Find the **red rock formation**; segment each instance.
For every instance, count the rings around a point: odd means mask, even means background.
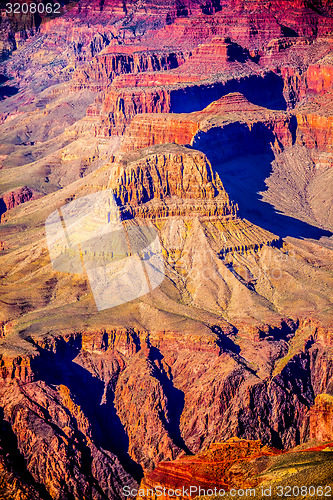
[[[326,394],[319,394],[315,400],[315,404],[311,407],[310,414],[310,439],[311,439],[323,442],[328,441],[332,441],[333,435],[333,396]]]
[[[232,488],[253,488],[262,481],[253,477],[247,477],[246,463],[257,458],[271,456],[277,453],[275,450],[263,447],[260,441],[250,441],[233,438],[221,443],[214,443],[205,451],[201,452],[196,455],[183,457],[170,462],[160,462],[154,470],[146,474],[140,485],[140,489],[150,493],[146,496],[150,499],[155,499],[154,489],[159,488],[165,491],[161,496],[164,500],[169,500],[168,490],[173,491],[180,489],[179,499],[193,498],[199,495],[204,496],[203,492],[208,490],[217,491],[221,490],[228,491]],[[193,489],[189,492],[191,485]],[[187,494],[183,494],[184,489]]]
[[[24,383],[30,382],[34,380],[34,376],[33,372],[31,368],[31,361],[29,357],[23,357],[19,355],[15,357],[16,356],[5,356],[1,355],[0,362],[1,378],[6,379],[13,380],[13,379],[22,381]]]
[[[125,356],[133,355],[139,350],[140,344],[139,340],[140,335],[144,335],[144,332],[140,332],[132,328],[124,329],[117,328],[112,330],[102,330],[99,332],[85,330],[82,334],[82,349],[87,352],[98,352],[102,353],[108,350],[116,349],[121,354]]]
[[[111,90],[107,93],[102,105],[101,109],[94,114],[100,116],[100,122],[95,127],[95,136],[106,136],[118,134],[122,135],[133,117],[139,113],[168,113],[170,110],[170,96],[168,92],[163,89],[154,88],[149,88],[144,92],[140,89],[124,90],[120,89]],[[91,114],[89,108],[87,115]]]
[[[173,40],[173,44],[178,45],[183,44],[192,47],[210,40],[215,36],[230,37],[242,45],[250,48],[254,48],[260,45],[266,40],[280,36],[283,33],[281,27],[274,17],[268,10],[262,11],[256,9],[251,11],[243,1],[234,2],[232,6],[225,1],[222,5],[222,9],[217,12],[214,16],[205,15],[184,17],[180,18],[160,31],[158,39],[153,40],[153,33],[147,33],[146,38],[152,43],[158,46],[169,44],[169,40]],[[230,15],[230,8],[232,8],[233,16]],[[259,29],[261,35],[258,37]]]
[[[309,93],[313,92],[317,94],[322,94],[332,89],[333,85],[333,64],[328,64],[328,61],[323,61],[318,64],[309,66],[306,72],[305,79],[305,85]]]
[[[333,150],[333,108],[332,104],[333,100],[333,95],[330,91],[324,94],[325,95],[315,97],[302,106],[296,108],[295,112],[297,120],[297,141],[301,144],[306,146],[310,151],[315,149],[318,152],[325,152],[332,156]]]
[[[205,216],[235,217],[237,211],[227,194],[218,175],[213,173],[211,166],[204,154],[197,151],[171,145],[165,145],[162,151],[152,148],[140,151],[140,155],[123,155],[121,161],[113,165],[110,183],[118,200],[123,206],[123,212],[125,216],[129,213],[138,217],[165,217],[169,215],[184,215],[196,213]]]
[[[37,491],[44,492],[43,498],[48,494],[51,498],[86,497],[101,499],[106,495],[112,497],[120,495],[122,484],[135,484],[124,470],[116,457],[96,447],[92,440],[91,427],[80,407],[73,402],[69,389],[65,385],[60,385],[57,390],[53,390],[41,382],[23,386],[11,385],[11,400],[4,405],[4,417],[7,421],[7,426],[10,430],[11,440],[16,434],[19,444],[19,451],[21,455],[21,469],[23,464],[26,468],[25,478],[37,487]],[[20,465],[16,459],[16,465],[19,471]]]
[[[144,114],[135,116],[127,130],[122,145],[122,151],[131,151],[153,145],[173,142],[180,145],[192,144],[201,129],[206,131],[210,128],[222,127],[238,121],[252,126],[256,122],[262,123],[275,134],[277,141],[284,145],[291,145],[292,137],[287,125],[290,121],[290,115],[284,112],[274,112],[249,103],[240,93],[232,93],[212,103],[201,111],[187,114],[173,114],[165,115]]]
[[[0,216],[5,212],[17,206],[30,200],[38,199],[42,195],[36,191],[26,186],[23,186],[10,191],[6,192],[1,195],[0,202]],[[1,209],[1,202],[3,206]]]
[[[303,114],[297,114],[298,132],[300,141],[310,149],[316,148],[320,151],[332,152],[333,136],[333,116],[327,116],[301,113]]]
[[[126,75],[122,77],[116,77],[105,97],[100,113],[102,123],[96,127],[96,135],[106,135],[123,134],[127,125],[136,114],[147,113],[168,113],[172,110],[171,93],[174,101],[178,92],[186,91],[186,86],[201,79],[203,86],[207,84],[206,79],[223,72],[223,79],[231,79],[238,73],[251,75],[254,71],[251,65],[242,64],[248,60],[248,54],[239,46],[229,39],[214,37],[211,43],[201,45],[191,53],[185,55],[181,62],[177,54],[169,54],[169,58],[172,65],[164,64],[164,69],[177,68],[165,73],[158,71],[158,59],[154,56],[155,72],[141,75]],[[142,71],[139,66],[134,68],[130,67],[126,69],[122,68],[122,72],[137,73]],[[95,104],[88,112],[88,116],[97,115]],[[112,74],[107,80],[112,81]],[[94,59],[99,61],[101,55]]]
[[[303,67],[287,66],[282,65],[285,61],[281,61],[281,72],[284,82],[284,92],[287,102],[289,102],[291,107],[294,107],[295,103],[302,101],[308,96],[321,95],[331,91],[333,84],[333,69],[332,58],[329,53],[332,48],[332,41],[325,39],[324,47],[307,45],[303,45],[311,58],[313,54],[317,55],[317,62],[311,64],[311,59],[308,68],[304,71]],[[320,60],[319,58],[320,50],[323,56]],[[306,51],[305,53],[305,65],[306,63]],[[294,48],[298,48],[297,44]]]
[[[170,93],[169,86],[177,84],[197,81],[200,77],[193,75],[181,74],[169,72],[151,72],[139,74],[132,74],[117,76],[113,81],[110,88],[105,95],[102,100],[89,107],[87,111],[87,116],[100,116],[101,123],[95,126],[95,135],[102,135],[107,136],[117,134],[123,134],[127,126],[136,114],[147,113],[166,113],[170,112]]]
[[[154,72],[150,72],[135,74],[125,74],[115,77],[112,83],[112,88],[118,89],[118,90],[135,87],[144,87],[172,85],[180,83],[185,83],[197,81],[200,77],[195,75],[182,74],[178,72],[164,71],[166,72],[156,71]]]
[[[193,51],[191,56],[176,69],[165,74],[161,73],[147,76],[143,78],[118,79],[110,93],[106,97],[102,106],[101,115],[102,124],[98,125],[95,130],[96,135],[110,135],[124,132],[126,126],[134,115],[147,112],[162,113],[169,113],[172,109],[172,100],[175,100],[178,92],[186,92],[186,85],[202,79],[202,85],[208,85],[204,80],[222,72],[224,84],[226,79],[238,81],[241,73],[243,81],[245,72],[250,76],[258,72],[258,67],[248,62],[249,54],[241,47],[227,39],[216,37],[210,43],[203,44]],[[291,108],[308,93],[322,93],[328,90],[332,84],[330,75],[332,66],[328,55],[330,48],[329,40],[312,44],[305,38],[299,39],[275,39],[266,47],[260,59],[261,66],[271,67],[277,64],[282,66],[281,73],[285,84],[284,94],[287,102]],[[322,56],[318,63],[310,65],[305,73],[300,67],[291,66],[289,61],[298,58],[303,59],[302,64],[307,66],[313,60],[317,60]],[[136,86],[145,87],[135,90],[131,88]],[[100,114],[92,110],[93,115]]]
[[[59,171],[57,183],[41,201],[15,211],[3,230],[1,264],[1,324],[0,445],[0,497],[74,499],[122,498],[122,486],[142,477],[143,468],[151,485],[198,481],[197,485],[253,485],[270,451],[250,439],[289,450],[311,437],[323,439],[331,434],[332,338],[327,319],[332,301],[327,290],[329,250],[319,238],[314,242],[295,237],[279,243],[276,235],[237,217],[237,212],[203,152],[180,145],[198,147],[224,164],[237,155],[256,154],[256,142],[277,152],[295,143],[313,158],[320,154],[329,163],[332,142],[329,88],[332,84],[329,38],[314,40],[330,30],[332,11],[328,0],[291,1],[201,0],[146,0],[81,0],[67,14],[44,25],[32,40],[18,33],[15,43],[22,47],[1,67],[21,88],[16,97],[2,101],[1,182],[7,173],[15,179],[15,158],[26,158],[19,168],[41,186],[48,168]],[[86,278],[52,271],[43,231],[44,220],[57,206],[105,187],[110,179],[124,215],[147,218],[159,233],[165,262],[165,280],[153,293],[107,311],[97,312]],[[88,143],[95,132],[108,154],[119,154],[107,165],[101,155],[95,171],[67,186],[56,160],[68,149],[68,173],[75,168],[70,158],[80,159],[80,141]],[[99,93],[85,120],[80,113],[66,122],[72,102],[66,102],[64,114],[57,109],[71,86],[82,108],[93,100],[91,90]],[[4,194],[2,208],[9,209],[38,195],[28,185]],[[104,137],[124,134],[123,155],[114,152],[112,141]],[[56,110],[40,135],[43,107]],[[283,112],[282,84],[287,102],[295,112]],[[274,258],[280,261],[281,277],[274,278]],[[256,191],[250,178],[241,195]],[[287,188],[275,198],[294,200]],[[236,435],[245,441],[217,444]],[[284,163],[274,178],[287,176]],[[262,190],[265,172],[258,168]],[[123,225],[140,223],[128,217]],[[2,48],[10,52],[9,37]],[[296,167],[294,179],[305,171]],[[22,137],[35,136],[23,145]],[[312,312],[316,319],[304,321]],[[62,130],[55,141],[54,130]],[[290,314],[294,320],[280,320]]]
[[[137,73],[154,71],[169,70],[178,66],[183,63],[188,55],[184,54],[180,51],[173,51],[169,52],[163,51],[152,51],[145,47],[129,46],[110,46],[103,50],[88,64],[77,70],[73,78],[73,82],[72,86],[73,90],[79,90],[83,88],[92,88],[96,90],[101,90],[106,88],[111,83],[115,76],[128,73]]]
[[[137,116],[133,119],[124,139],[122,146],[122,151],[132,151],[154,145],[166,143],[175,143],[181,145],[191,144],[192,139],[199,128],[199,124],[184,117],[180,120],[172,115],[161,115],[143,114]]]
[[[29,362],[35,379],[22,377],[22,370],[13,373],[15,385],[10,386],[11,400],[4,399],[5,416],[17,436],[20,449],[27,461],[27,467],[37,482],[44,484],[52,495],[73,491],[82,492],[81,488],[101,487],[112,488],[105,483],[119,470],[117,463],[110,471],[110,454],[104,456],[96,445],[93,430],[96,417],[103,431],[106,446],[114,425],[119,425],[112,409],[114,405],[129,441],[129,452],[132,458],[146,470],[151,470],[159,461],[176,459],[188,445],[193,452],[198,452],[230,432],[254,439],[261,435],[267,443],[272,439],[267,435],[267,428],[284,425],[284,418],[294,407],[295,422],[284,430],[285,443],[293,443],[295,429],[304,433],[303,424],[307,405],[298,401],[297,391],[285,399],[285,390],[305,383],[301,398],[310,397],[301,367],[307,366],[307,351],[314,357],[319,344],[293,356],[280,374],[264,382],[251,372],[251,366],[246,359],[253,355],[252,341],[248,344],[242,332],[242,358],[236,356],[237,345],[233,343],[233,328],[223,320],[218,327],[195,330],[189,323],[183,331],[159,331],[151,332],[111,327],[98,331],[90,330],[73,334],[71,330],[52,338],[32,335],[27,346],[35,345],[34,351],[21,357],[21,366]],[[230,474],[226,472],[220,482],[230,487],[239,480],[243,465],[236,470],[234,465],[242,459],[265,454],[259,444],[236,446],[218,446],[200,454],[199,469],[195,469],[195,460],[188,457],[178,471],[190,471],[207,485],[215,481],[214,468],[206,466],[220,456],[225,471],[230,465]],[[276,339],[272,345],[265,338],[256,343],[263,370],[274,359],[278,360],[282,352],[287,353],[284,337],[297,326],[282,324],[276,328]],[[66,373],[69,383],[79,374],[82,378],[79,385],[72,386],[78,403],[74,403],[67,387],[52,388]],[[61,454],[61,474],[68,478],[68,484],[60,483],[58,472],[52,468],[46,471],[46,461],[51,464],[57,455]],[[91,451],[93,459],[91,469],[81,470],[81,457],[87,445]],[[165,471],[166,478],[174,478],[175,461],[153,471]],[[325,351],[317,357],[310,373],[315,373],[325,357]],[[83,476],[82,482],[72,479],[72,467],[76,467]],[[7,351],[3,357],[3,367],[10,365],[11,354]],[[76,427],[85,437],[76,442]],[[309,322],[301,327],[311,332],[313,325]],[[42,443],[46,432],[49,437],[47,448]],[[178,433],[178,423],[182,403],[184,405]],[[270,412],[266,413],[267,397],[271,404]],[[15,380],[25,382],[20,389]],[[2,389],[6,395],[7,387],[2,384]],[[38,396],[38,403],[34,401],[33,394]],[[28,431],[31,440],[24,439]],[[42,382],[37,379],[47,379],[49,383]],[[45,458],[39,458],[41,449]],[[207,434],[207,424],[212,430]],[[75,354],[74,362],[68,361]],[[221,477],[219,467],[217,477]]]

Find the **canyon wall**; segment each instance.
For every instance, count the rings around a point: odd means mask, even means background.
[[[161,51],[154,51],[140,47],[140,50],[136,47],[111,46],[104,49],[95,57],[91,63],[84,66],[77,70],[73,77],[73,81],[72,85],[73,91],[92,87],[98,90],[105,90],[116,76],[128,73],[133,74],[156,71],[169,70],[177,67],[185,61],[189,54],[178,51],[171,52]]]
[[[311,407],[310,414],[310,438],[321,441],[331,441],[333,434],[333,399],[331,395],[325,394],[321,394],[316,397],[314,406]]]
[[[30,339],[26,347],[35,351],[29,355],[32,377],[28,380],[23,372],[7,373],[7,382],[2,387],[2,404],[5,418],[18,441],[18,446],[26,467],[36,483],[43,485],[51,498],[61,498],[69,494],[102,498],[104,494],[119,496],[122,485],[136,485],[126,471],[139,480],[142,474],[136,464],[140,464],[146,473],[143,485],[151,487],[157,484],[175,486],[194,478],[196,484],[212,484],[217,476],[219,485],[227,489],[235,485],[240,479],[238,472],[233,476],[234,464],[245,460],[277,453],[255,441],[238,441],[233,439],[224,444],[217,444],[223,439],[234,436],[281,447],[280,436],[284,446],[290,448],[310,437],[324,440],[331,435],[329,396],[317,395],[310,380],[319,380],[315,371],[320,369],[328,383],[332,382],[332,359],[323,374],[322,365],[328,352],[322,343],[313,343],[316,323],[303,322],[298,326],[289,322],[249,343],[243,330],[237,334],[225,323],[213,328],[190,333],[109,328],[73,334],[69,332],[52,339]],[[254,487],[256,483],[243,477],[242,486]],[[254,346],[258,351],[254,364],[249,361]],[[54,462],[61,456],[61,468],[46,465]],[[293,354],[293,346],[301,340],[302,348]],[[218,471],[208,465],[216,461],[220,462]],[[199,456],[180,458],[191,451]],[[21,356],[20,366],[28,365],[27,361]],[[10,401],[4,396],[10,387]],[[275,374],[270,371],[275,363]],[[320,390],[329,388],[324,384]]]
[[[259,479],[302,482],[302,464],[320,464],[311,477],[328,482],[332,464],[328,461],[332,431],[332,330],[330,197],[332,154],[332,10],[328,0],[290,1],[132,0],[81,1],[70,4],[61,17],[31,24],[31,19],[18,19],[17,26],[2,21],[1,103],[0,184],[4,186],[0,201],[1,224],[0,377],[0,498],[100,500],[124,498],[122,487],[178,486],[184,484],[256,487]],[[86,274],[58,272],[52,265],[45,235],[45,220],[60,207],[112,187],[125,229],[149,226],[159,236],[165,276],[160,286],[143,296],[99,312]]]

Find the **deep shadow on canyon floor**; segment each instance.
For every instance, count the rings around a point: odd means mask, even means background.
[[[254,125],[250,130],[246,124],[235,123],[222,128],[217,127],[199,134],[193,144],[194,148],[203,151],[211,162],[214,169],[219,175],[230,198],[238,204],[240,209],[240,215],[247,218],[252,222],[272,232],[282,238],[289,236],[297,238],[309,238],[318,240],[323,237],[333,236],[331,232],[298,219],[278,212],[272,205],[262,200],[261,192],[267,189],[265,181],[272,173],[272,163],[275,158],[271,145],[274,141],[273,133],[260,123]]]

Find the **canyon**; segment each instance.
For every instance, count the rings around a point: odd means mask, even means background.
[[[157,499],[155,488],[199,487],[192,498],[200,496],[199,488],[253,488],[257,497],[264,498],[262,489],[284,485],[332,486],[333,428],[332,239],[333,91],[333,10],[329,0],[289,1],[202,0],[80,1],[63,3],[60,16],[2,16],[0,27],[0,188],[0,497],[9,500],[97,500],[126,498],[123,489],[148,491],[147,498]],[[104,311],[97,309],[87,272],[75,273],[56,270],[49,253],[45,221],[62,207],[111,188],[126,235],[146,227],[159,237],[165,277],[160,285],[147,294]]]

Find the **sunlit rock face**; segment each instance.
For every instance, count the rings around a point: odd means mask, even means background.
[[[310,434],[311,438],[320,440],[321,441],[330,441],[332,437],[333,428],[333,424],[332,397],[328,394],[321,394],[316,397],[315,404],[311,409],[310,418]]]
[[[0,111],[0,378],[0,497],[11,499],[99,500],[124,498],[124,485],[131,490],[193,486],[208,488],[256,488],[256,496],[262,498],[261,482],[273,488],[288,479],[290,486],[304,484],[304,468],[323,485],[331,483],[333,366],[332,347],[332,74],[332,9],[330,1],[285,1],[202,0],[92,1],[67,2],[59,16],[1,16]]]

